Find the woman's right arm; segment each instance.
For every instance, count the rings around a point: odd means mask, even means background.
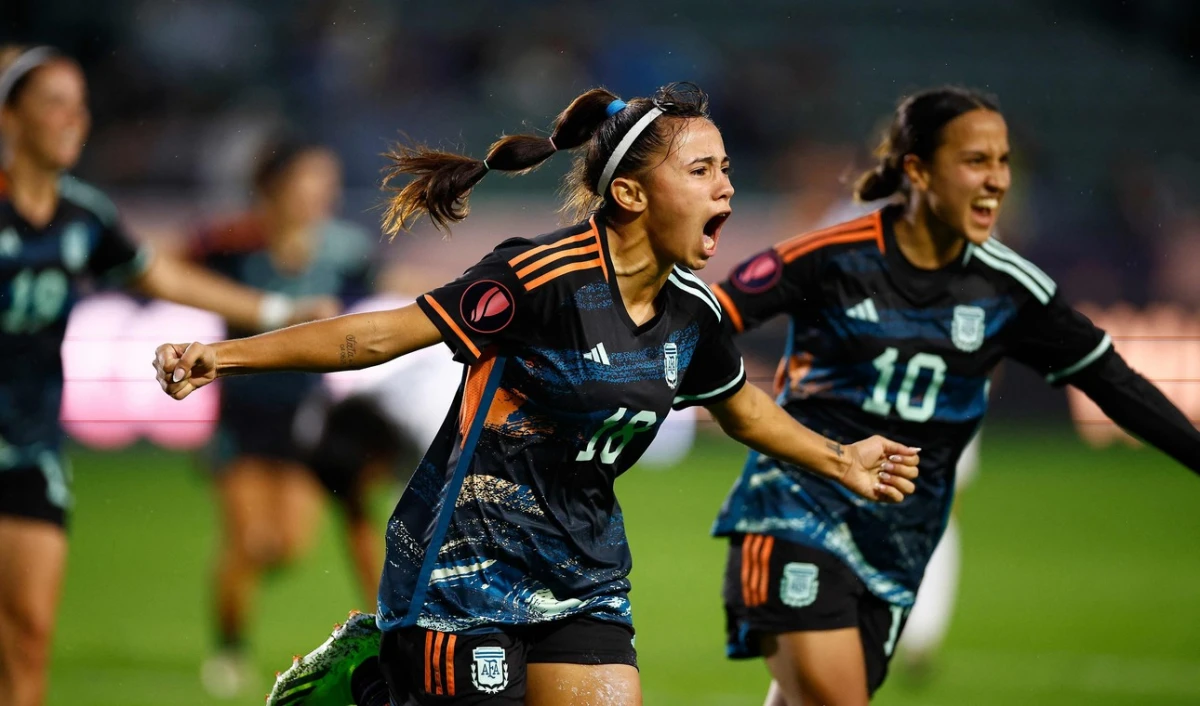
[[[154,363],[158,379],[165,392],[178,400],[221,376],[272,371],[328,372],[359,369],[381,364],[395,358],[442,341],[442,334],[417,305],[413,304],[399,309],[348,315],[295,326],[251,337],[208,344],[163,344],[157,348]]]

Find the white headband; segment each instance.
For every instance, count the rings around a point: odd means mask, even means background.
[[[606,191],[620,162],[633,143],[644,130],[659,116],[665,112],[660,108],[654,107],[642,116],[639,120],[619,142],[606,164],[597,185],[597,193],[602,197],[606,196]]]
[[[59,54],[54,48],[47,46],[39,46],[28,50],[19,55],[15,61],[0,75],[0,106],[4,105],[7,101],[11,90],[16,83],[31,71],[47,62]]]

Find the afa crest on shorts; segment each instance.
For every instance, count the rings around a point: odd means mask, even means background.
[[[676,389],[678,382],[678,347],[676,343],[672,342],[668,342],[663,346],[664,362],[664,376],[667,383],[671,389]]]
[[[816,565],[808,563],[791,562],[784,566],[780,589],[780,599],[786,605],[797,608],[805,607],[814,603],[817,597],[819,585],[818,576],[819,571]]]
[[[982,346],[985,336],[985,312],[983,308],[972,305],[959,305],[954,308],[951,329],[951,339],[954,346],[965,352],[974,352]]]
[[[473,660],[471,667],[471,676],[473,685],[480,691],[490,694],[494,694],[504,690],[508,684],[508,668],[504,648],[497,646],[476,647],[472,652]]]

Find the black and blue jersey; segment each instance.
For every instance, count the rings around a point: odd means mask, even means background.
[[[788,240],[738,265],[727,280],[714,288],[735,331],[752,328],[776,315],[789,316],[791,327],[776,382],[780,402],[795,419],[823,435],[847,443],[878,434],[923,450],[916,492],[898,505],[868,502],[825,478],[752,452],[713,529],[718,536],[746,533],[770,535],[826,550],[843,560],[876,595],[896,605],[911,606],[928,561],[946,523],[952,500],[955,464],[987,409],[989,374],[1004,357],[1012,357],[1041,373],[1051,383],[1062,384],[1111,352],[1111,338],[1063,301],[1052,278],[993,238],[981,245],[968,244],[958,260],[937,271],[918,270],[899,252],[890,224],[896,214],[886,209],[846,223]]]
[[[121,284],[141,273],[148,261],[148,253],[133,243],[119,221],[116,208],[101,192],[67,175],[60,180],[58,205],[49,223],[35,227],[17,212],[8,195],[6,176],[0,172],[0,472],[18,468],[41,467],[48,477],[61,475],[60,449],[63,437],[59,419],[64,377],[60,353],[69,314],[87,283]]]
[[[380,625],[385,629],[415,625],[438,631],[494,630],[583,615],[631,625],[628,576],[632,564],[613,482],[644,453],[670,409],[719,402],[740,390],[746,379],[742,360],[723,324],[721,307],[710,289],[688,269],[677,266],[657,298],[654,318],[638,326],[625,310],[614,274],[604,225],[595,219],[548,235],[506,241],[455,282],[424,295],[417,301],[466,369],[456,402],[394,511],[387,530],[387,555],[379,596]]]

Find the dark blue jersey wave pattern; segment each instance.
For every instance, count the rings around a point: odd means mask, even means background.
[[[490,631],[582,615],[632,625],[627,577],[632,565],[614,481],[644,453],[670,409],[718,402],[741,390],[746,373],[715,296],[692,271],[676,266],[656,301],[656,316],[639,325],[630,318],[620,298],[603,223],[596,219],[538,238],[507,240],[458,280],[424,295],[417,301],[466,369],[456,402],[397,505],[388,526],[386,562],[379,594],[379,623],[384,629],[413,625],[445,632]]]
[[[891,208],[789,240],[738,265],[727,280],[714,288],[735,331],[752,328],[779,314],[790,318],[790,333],[776,379],[779,401],[800,423],[844,443],[878,434],[924,449],[916,493],[897,505],[871,503],[805,470],[753,453],[715,521],[714,534],[756,533],[769,534],[829,551],[844,561],[876,595],[896,605],[911,606],[932,551],[944,529],[952,501],[956,462],[987,409],[989,373],[1007,356],[1034,368],[1053,384],[1064,383],[1111,348],[1111,338],[1063,302],[1052,279],[993,237],[980,246],[968,245],[958,260],[937,271],[918,270],[899,253],[890,224],[898,214]]]
[[[67,175],[59,181],[59,200],[51,220],[41,228],[30,223],[17,212],[7,192],[5,175],[0,174],[0,470],[41,466],[50,478],[62,474],[60,451],[63,436],[59,421],[64,376],[60,351],[71,309],[89,284],[121,284],[141,273],[149,260],[148,252],[133,243],[121,224],[114,204],[98,190]]]

